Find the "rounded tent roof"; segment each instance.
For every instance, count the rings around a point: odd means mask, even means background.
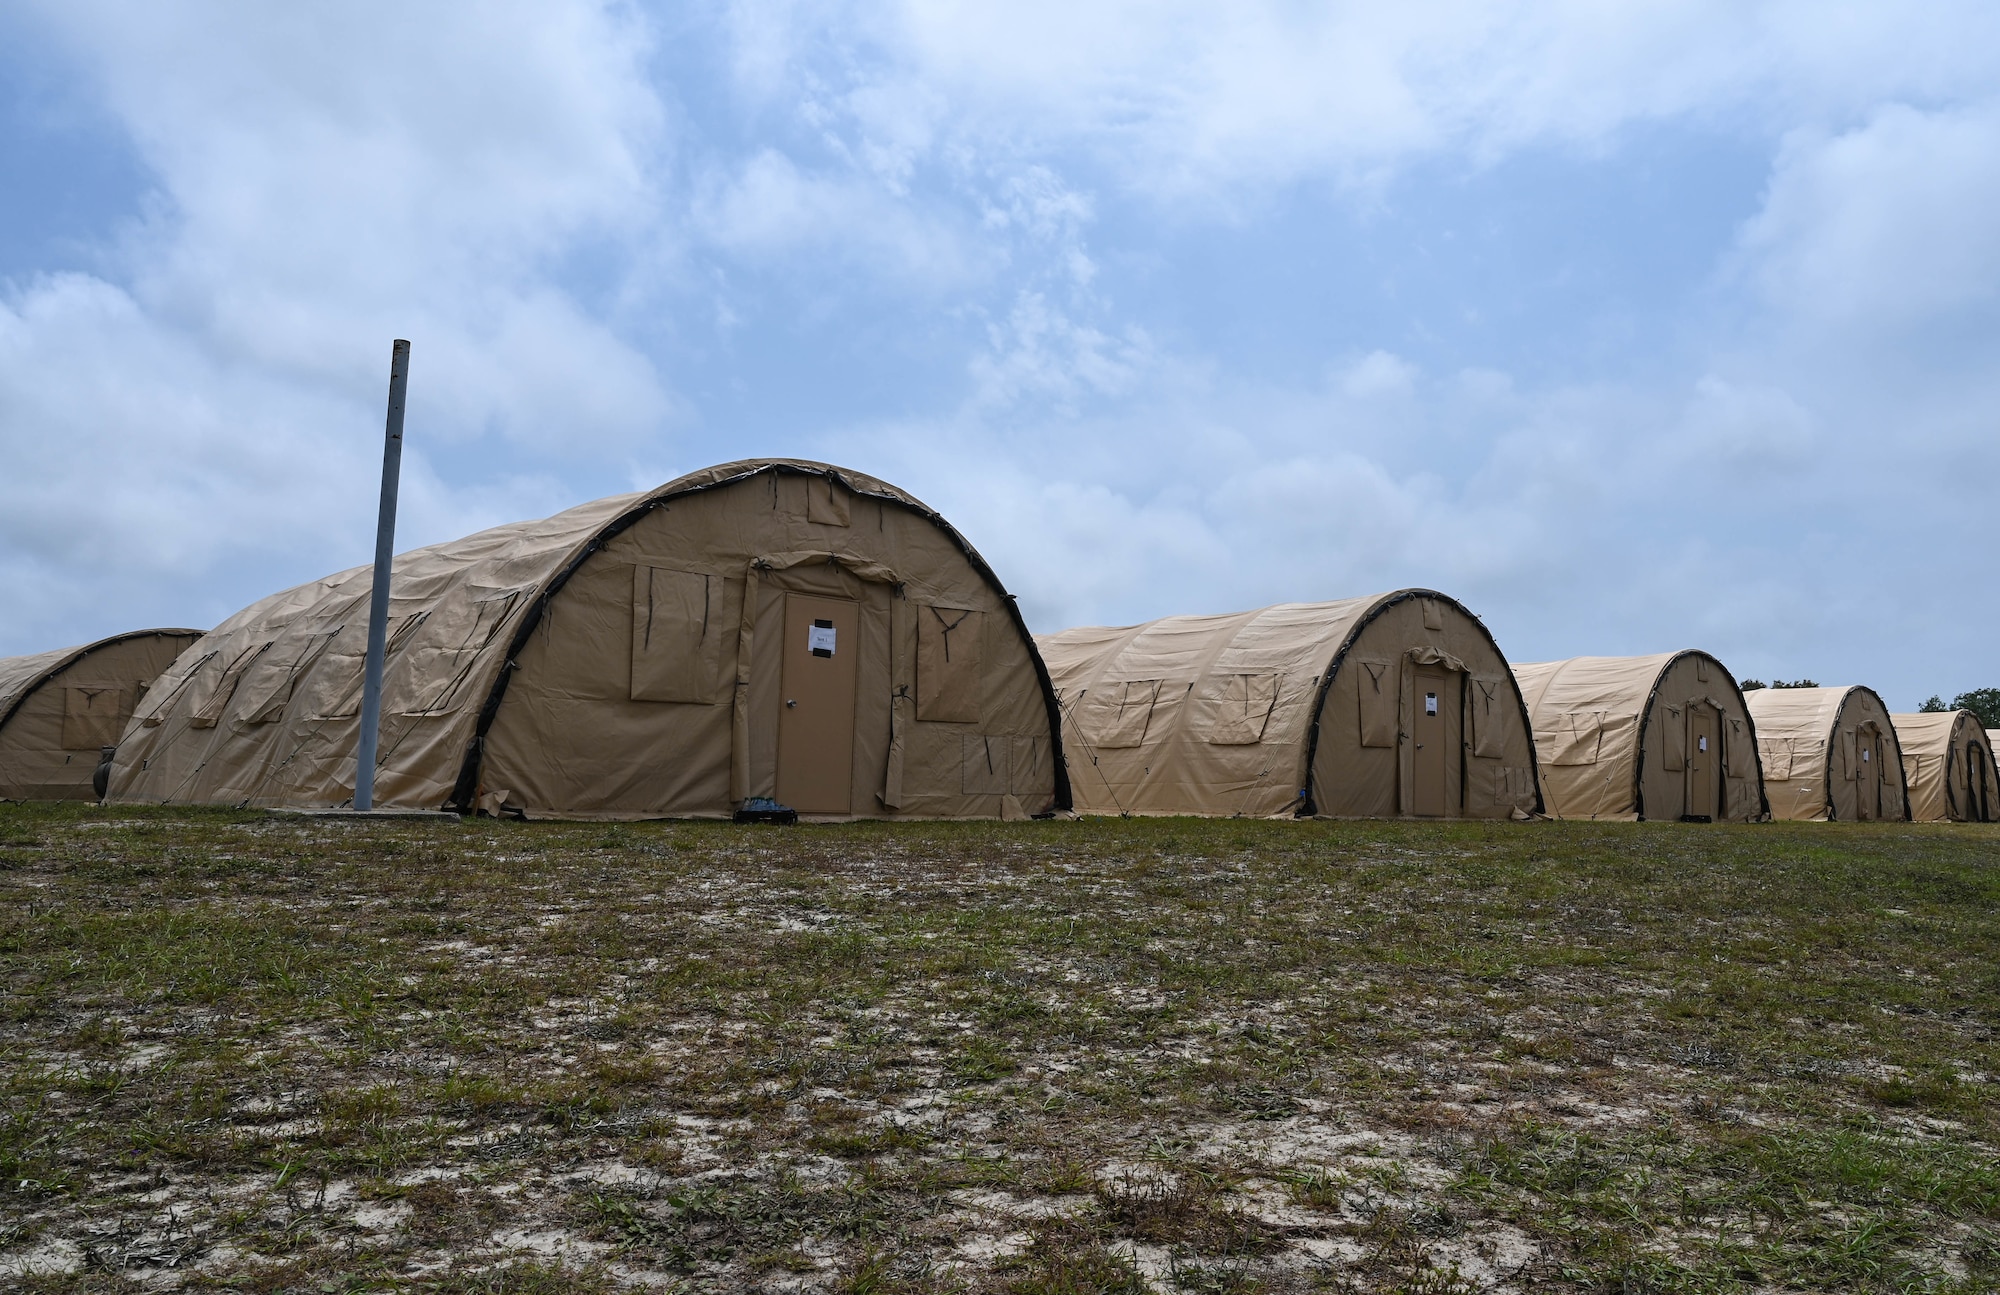
[[[1959,710],[1891,714],[1905,766],[1913,817],[1931,819],[1958,817],[1977,818],[1957,803],[1956,790],[1948,777],[1949,751],[1960,742],[1966,744],[1969,761],[1974,751],[1990,762],[1994,739],[1971,710]],[[1912,769],[1911,760],[1916,760],[1919,767]]]
[[[1646,751],[1653,709],[1663,699],[1670,706],[1703,696],[1745,730],[1743,748],[1725,747],[1727,766],[1734,771],[1737,760],[1756,766],[1756,725],[1732,673],[1712,654],[1693,648],[1678,651],[1626,657],[1590,656],[1515,665],[1513,670],[1531,719],[1551,812],[1560,817],[1648,817]],[[1686,661],[1696,662],[1696,697],[1684,691],[1662,699],[1675,667]],[[1738,803],[1724,817],[1754,816],[1766,811],[1759,769],[1754,808]],[[1609,764],[1627,772],[1615,779],[1598,772]],[[1594,753],[1581,763],[1572,756],[1581,747]],[[1703,666],[1715,673],[1704,678]]]
[[[829,464],[799,459],[750,459],[719,465],[689,473],[648,491],[611,496],[581,504],[545,518],[501,525],[460,538],[400,553],[395,558],[392,593],[398,602],[422,598],[456,581],[497,589],[529,588],[547,597],[574,566],[602,543],[651,510],[682,496],[742,482],[764,473],[784,473],[832,478],[857,495],[890,501],[924,515],[950,534],[990,580],[992,572],[940,514],[905,491],[871,476]],[[223,621],[213,632],[219,634],[262,623],[285,624],[327,602],[347,603],[356,583],[372,584],[372,564],[364,564],[270,595]]]
[[[1905,713],[1894,713],[1890,717],[1898,733],[1900,746],[1906,751],[1925,752],[1944,751],[1961,725],[1982,732],[1976,713],[1962,709],[1953,711]]]
[[[88,643],[29,655],[0,659],[0,725],[4,725],[13,715],[28,695],[49,678],[98,650],[134,639],[157,635],[198,638],[204,631],[188,628],[164,627],[125,632]]]
[[[564,585],[588,558],[651,513],[685,497],[784,476],[819,478],[839,484],[851,496],[881,501],[928,521],[1001,599],[1023,641],[1033,642],[1017,606],[980,555],[940,514],[906,491],[865,473],[807,459],[767,458],[726,463],[688,473],[653,489],[591,501],[542,519],[512,523],[398,554],[394,561],[390,613],[408,623],[435,612],[442,623],[465,619],[466,606],[503,607],[483,645],[473,649],[451,688],[449,701],[430,711],[449,733],[449,770],[433,754],[401,771],[406,782],[423,788],[400,794],[424,803],[471,807],[483,754],[480,744],[499,711],[512,672],[507,669]],[[354,567],[268,596],[235,613],[182,655],[165,677],[172,685],[150,693],[136,717],[152,727],[188,704],[187,681],[210,662],[231,688],[230,675],[249,669],[263,647],[316,634],[326,641],[342,625],[366,624],[373,564]],[[122,754],[113,775],[113,795],[143,797]],[[1044,692],[1052,736],[1060,718],[1046,671],[1032,649],[1029,654]],[[1066,801],[1058,736],[1053,738],[1059,795]]]
[[[1741,696],[1733,676],[1712,653],[1691,649],[1681,651],[1629,657],[1586,656],[1548,662],[1516,664],[1512,667],[1531,715],[1538,717],[1545,707],[1553,711],[1590,710],[1615,710],[1639,716],[1651,704],[1660,681],[1670,667],[1682,658],[1699,657],[1718,668],[1733,692]]]
[[[1426,588],[1409,588],[1378,594],[1327,602],[1285,603],[1238,613],[1172,616],[1128,626],[1075,628],[1036,637],[1053,675],[1070,683],[1157,680],[1193,682],[1219,675],[1253,672],[1331,676],[1348,646],[1366,625],[1393,605],[1419,598],[1447,605],[1479,626],[1489,646],[1500,651],[1481,620],[1451,596]],[[1310,723],[1312,715],[1301,715],[1301,722]]]
[[[1110,685],[1160,681],[1163,693],[1171,688],[1191,692],[1205,682],[1260,675],[1314,683],[1304,698],[1287,686],[1273,693],[1257,746],[1296,744],[1299,753],[1298,786],[1306,786],[1320,734],[1319,719],[1326,695],[1346,653],[1373,621],[1398,604],[1420,599],[1449,608],[1474,627],[1505,673],[1505,658],[1482,621],[1452,597],[1428,588],[1407,589],[1327,602],[1285,603],[1237,613],[1171,616],[1133,625],[1073,628],[1036,638],[1051,675],[1072,704],[1076,693]],[[1178,725],[1168,742],[1192,740]]]
[[[1840,715],[1853,696],[1865,694],[1887,715],[1887,709],[1875,691],[1864,685],[1832,687],[1759,689],[1746,694],[1746,702],[1763,737],[1774,738],[1803,736],[1818,739],[1828,738],[1838,723]]]
[[[1249,665],[1275,672],[1317,674],[1327,669],[1337,651],[1371,615],[1393,602],[1420,596],[1453,602],[1444,595],[1415,589],[1328,602],[1286,603],[1239,613],[1171,616],[1128,626],[1075,628],[1037,637],[1055,676],[1080,676],[1087,672],[1093,680],[1107,682],[1147,679],[1190,681]]]

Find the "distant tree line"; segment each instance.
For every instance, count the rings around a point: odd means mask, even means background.
[[[1975,714],[1985,729],[2000,729],[2000,688],[1988,687],[1960,693],[1947,704],[1939,695],[1933,695],[1920,706],[1920,711],[1930,713],[1967,709]]]
[[[1740,688],[1744,691],[1762,690],[1766,688],[1787,689],[1815,688],[1821,686],[1815,681],[1807,677],[1792,681],[1775,680],[1769,683],[1755,679],[1745,679],[1740,682]]]

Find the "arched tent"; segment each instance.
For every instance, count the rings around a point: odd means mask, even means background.
[[[1911,816],[1916,821],[1962,821],[1985,822],[2000,820],[2000,787],[1991,740],[1971,710],[1891,715],[1901,752]]]
[[[1886,706],[1871,688],[1851,687],[1754,689],[1745,696],[1756,728],[1767,798],[1774,818],[1797,820],[1907,819],[1908,805],[1898,740]]]
[[[1514,666],[1533,726],[1547,812],[1558,818],[1755,821],[1767,815],[1753,724],[1732,674],[1715,658],[1698,650],[1636,657],[1584,657]]]
[[[726,816],[753,799],[773,799],[809,817],[1000,817],[1067,806],[1053,690],[1015,605],[978,553],[934,511],[895,487],[856,472],[797,460],[758,460],[711,467],[642,494],[616,497],[401,555],[394,568],[376,794],[378,806],[503,810],[562,817]],[[112,799],[332,808],[350,802],[372,572],[363,566],[268,598],[231,618],[181,656],[146,701],[116,759]]]
[[[1230,615],[1173,617],[1124,628],[1076,628],[1038,639],[1063,703],[1073,794],[1083,812],[1140,814],[1502,817],[1540,810],[1528,719],[1507,663],[1483,624],[1454,600],[1433,591],[1414,589],[1335,602],[1286,604]]]
[[[90,644],[0,660],[0,797],[15,799],[97,799],[92,782],[102,748],[116,743],[138,701],[152,683],[201,632],[193,629],[151,629],[112,636]]]

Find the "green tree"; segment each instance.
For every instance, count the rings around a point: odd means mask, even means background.
[[[1919,706],[1919,713],[1938,713],[1945,712],[1948,708],[1941,696],[1934,694]]]
[[[2000,729],[2000,688],[1988,687],[1961,693],[1951,702],[1951,708],[1970,710],[1978,717],[1983,727],[1989,729]]]

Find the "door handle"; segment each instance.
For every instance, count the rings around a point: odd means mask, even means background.
[[[797,704],[795,700],[787,699],[785,703],[787,708],[795,708]]]

